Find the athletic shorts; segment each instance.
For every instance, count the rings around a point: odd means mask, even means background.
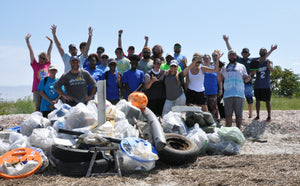
[[[227,116],[232,117],[233,113],[233,111],[235,112],[235,116],[238,118],[242,118],[243,114],[244,104],[244,98],[238,97],[230,97],[228,98],[223,98],[224,102],[225,112],[225,116]]]
[[[186,97],[187,101],[187,105],[191,104],[198,105],[198,106],[201,105],[207,105],[206,96],[204,95],[204,91],[202,92],[198,92],[188,89],[187,90]]]
[[[246,83],[245,85],[245,89],[244,91],[247,102],[249,104],[253,103],[253,86],[251,81],[250,83]]]
[[[271,89],[267,88],[268,89],[254,89],[254,93],[256,100],[261,101],[270,101],[271,99]]]
[[[33,94],[33,99],[35,103],[35,107],[40,107],[41,103],[41,96],[39,91],[34,91]]]

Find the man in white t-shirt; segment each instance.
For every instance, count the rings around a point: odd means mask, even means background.
[[[232,124],[232,116],[234,110],[236,117],[236,126],[241,129],[243,111],[244,105],[244,82],[247,82],[251,79],[251,75],[248,75],[245,67],[243,64],[237,63],[237,56],[235,51],[233,50],[229,50],[228,54],[229,64],[228,64],[225,69],[224,67],[218,75],[219,81],[223,81],[224,79],[224,92],[223,97],[225,106],[225,110],[226,126],[231,128]]]

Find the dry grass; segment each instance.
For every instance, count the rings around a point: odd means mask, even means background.
[[[156,168],[147,173],[143,172],[143,173],[126,174],[122,177],[114,176],[96,176],[88,178],[75,178],[58,175],[55,169],[50,166],[47,171],[41,174],[37,174],[26,178],[15,180],[1,180],[1,185],[15,185],[19,184],[26,185],[106,185],[189,185],[300,185],[300,179],[299,171],[300,163],[300,154],[294,154],[290,155],[286,154],[278,154],[276,155],[248,155],[226,156],[206,156],[200,157],[192,164],[175,167],[173,167],[158,161]]]

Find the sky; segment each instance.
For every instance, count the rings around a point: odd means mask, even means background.
[[[291,70],[295,73],[300,74],[300,20],[300,0],[289,0],[285,1],[273,0],[254,0],[250,1],[230,0],[205,0],[153,0],[149,1],[139,0],[112,0],[108,1],[92,0],[53,0],[49,1],[31,0],[21,1],[13,0],[7,1],[1,0],[2,10],[0,14],[1,18],[0,41],[0,63],[2,67],[0,71],[0,86],[11,86],[32,85],[33,73],[30,64],[29,52],[25,40],[26,33],[32,34],[30,40],[36,59],[40,52],[47,51],[49,43],[45,36],[53,37],[50,28],[52,24],[57,25],[57,36],[64,50],[68,52],[68,45],[73,43],[79,46],[80,42],[88,40],[88,27],[92,26],[93,30],[92,42],[89,53],[95,53],[98,46],[103,46],[110,57],[115,57],[114,51],[117,46],[118,30],[123,29],[122,41],[124,51],[131,45],[135,46],[136,52],[140,52],[145,43],[144,36],[149,36],[148,46],[151,48],[158,43],[163,47],[164,53],[173,52],[173,45],[179,42],[182,46],[181,54],[185,55],[190,63],[193,53],[210,54],[216,49],[221,50],[224,54],[221,60],[227,62],[227,49],[222,36],[225,34],[229,36],[229,41],[232,47],[239,55],[243,47],[250,48],[251,57],[258,57],[259,49],[264,47],[269,50],[272,44],[277,44],[278,48],[268,57],[274,64]],[[58,78],[62,73],[64,69],[62,60],[54,43],[50,61],[58,67]]]

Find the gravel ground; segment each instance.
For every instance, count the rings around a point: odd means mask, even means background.
[[[247,140],[241,150],[241,154],[234,156],[200,156],[195,163],[179,166],[170,166],[158,161],[155,168],[149,172],[140,172],[132,174],[124,173],[124,177],[112,176],[97,176],[89,178],[72,178],[59,175],[53,167],[48,167],[47,171],[41,174],[36,174],[26,178],[15,180],[8,180],[0,179],[0,185],[77,185],[183,185],[181,184],[190,185],[300,185],[300,111],[291,110],[283,111],[276,110],[272,112],[272,122],[268,123],[262,120],[267,118],[266,111],[262,111],[260,117],[263,119],[256,121],[251,118],[246,118],[248,112],[244,110],[244,115],[245,119],[243,121],[242,130]],[[10,115],[8,116],[0,116],[0,127],[7,128],[22,124],[23,120],[31,115]]]

